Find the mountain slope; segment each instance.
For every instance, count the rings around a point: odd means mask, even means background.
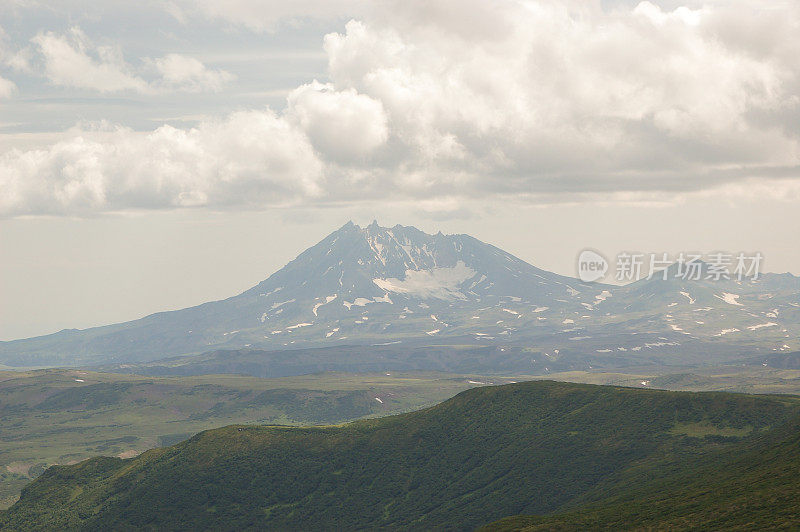
[[[597,529],[618,530],[628,529],[691,530],[761,530],[796,529],[800,523],[800,420],[796,418],[788,425],[745,444],[692,461],[681,468],[654,479],[640,473],[615,493],[594,498],[569,511],[547,516],[517,516],[505,518],[482,528],[482,532]]]
[[[20,501],[0,517],[0,525],[11,528],[51,527],[55,528],[114,529],[141,527],[228,530],[246,528],[276,529],[441,528],[466,530],[510,514],[552,512],[599,489],[607,490],[644,469],[652,476],[667,468],[678,468],[693,457],[730,448],[798,415],[796,399],[705,393],[662,392],[542,381],[473,389],[432,408],[413,413],[333,427],[299,428],[234,426],[202,433],[174,447],[150,451],[130,460],[98,458],[75,465],[51,468],[24,490]]]
[[[661,274],[654,275],[652,279],[644,279],[616,289],[613,297],[603,302],[603,310],[632,319],[638,316],[647,316],[650,326],[675,333],[685,341],[700,340],[713,343],[729,342],[740,345],[750,345],[752,350],[787,351],[796,333],[796,326],[800,319],[800,279],[789,274],[762,274],[757,279],[746,277],[742,279],[715,279],[708,264],[701,262],[697,278],[684,278],[677,263],[666,269],[666,278]]]

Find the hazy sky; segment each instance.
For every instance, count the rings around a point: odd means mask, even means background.
[[[587,246],[606,252],[761,251],[768,271],[800,272],[800,6],[797,1],[654,2],[429,0],[395,2],[342,0],[279,2],[187,0],[160,2],[113,2],[0,0],[0,340],[119,321],[228,296],[255,284],[347,220],[413,225],[432,232],[469,233],[547,269],[573,275],[576,254]]]

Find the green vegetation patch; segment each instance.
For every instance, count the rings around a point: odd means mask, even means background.
[[[754,427],[746,426],[741,428],[716,426],[708,422],[685,422],[677,423],[670,431],[671,434],[683,435],[691,437],[702,438],[709,436],[714,436],[740,438],[749,435],[752,431]]]

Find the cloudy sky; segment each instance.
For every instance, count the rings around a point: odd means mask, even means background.
[[[118,321],[232,295],[260,280],[344,222],[416,225],[425,230],[473,234],[543,268],[573,275],[576,253],[589,246],[613,255],[620,251],[761,251],[767,270],[800,273],[800,4],[795,0],[657,1],[529,0],[313,1],[192,0],[117,2],[0,0],[0,340]]]

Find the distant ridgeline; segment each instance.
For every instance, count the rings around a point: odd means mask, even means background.
[[[6,529],[211,529],[346,530],[382,528],[471,530],[489,523],[492,530],[605,527],[614,528],[760,528],[800,526],[800,400],[794,397],[751,396],[738,394],[673,392],[540,381],[472,389],[434,407],[412,413],[327,427],[232,426],[205,432],[175,446],[151,450],[133,459],[96,458],[70,466],[53,466],[24,490],[19,501],[0,516],[0,526]]]

